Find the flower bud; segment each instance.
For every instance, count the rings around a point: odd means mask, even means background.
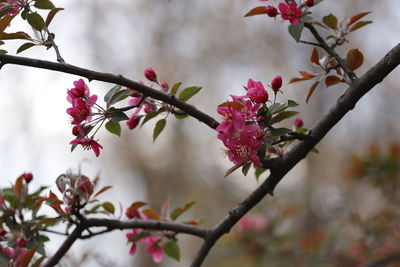
[[[32,181],[33,177],[32,173],[28,172],[29,173],[24,173],[23,175],[23,179],[27,182],[25,183],[30,183],[28,182]]]
[[[296,118],[294,122],[294,126],[297,128],[302,128],[304,124],[303,120],[300,118]]]
[[[25,238],[21,237],[20,236],[17,240],[17,246],[21,248],[25,247],[27,242]]]
[[[6,230],[5,230],[2,228],[0,228],[0,237],[5,235],[7,233]]]
[[[306,5],[310,7],[314,5],[314,0],[306,0]]]
[[[271,82],[271,87],[272,89],[275,93],[281,88],[282,84],[282,77],[279,75],[277,75]]]
[[[164,91],[168,91],[169,87],[168,83],[164,82],[161,84],[161,86],[163,90]]]
[[[260,122],[264,122],[265,121],[265,117],[260,115],[260,116],[257,117],[257,121]]]
[[[131,131],[133,129],[136,128],[139,123],[140,119],[140,117],[136,116],[132,116],[127,122],[126,120],[126,124]]]
[[[144,70],[144,76],[149,80],[155,82],[157,82],[157,76],[154,70],[150,67],[149,67]]]
[[[265,11],[268,16],[271,17],[276,17],[276,16],[278,13],[277,9],[275,7],[271,6],[267,6]]]

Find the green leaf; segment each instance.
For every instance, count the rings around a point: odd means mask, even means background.
[[[47,0],[36,0],[34,6],[35,7],[39,9],[51,9],[55,8],[54,4],[51,1]]]
[[[175,95],[177,92],[182,83],[180,82],[176,83],[175,83],[171,90],[170,94],[173,95]]]
[[[281,136],[286,134],[292,131],[291,129],[285,128],[274,128],[272,129],[271,130],[271,135],[274,136]]]
[[[45,23],[47,27],[48,26],[49,26],[54,17],[59,11],[64,10],[64,8],[53,8],[49,13],[47,16]]]
[[[131,95],[132,95],[133,92],[130,90],[122,90],[120,91],[115,93],[111,98],[108,103],[109,107],[110,106],[120,101],[121,101]]]
[[[181,101],[186,101],[190,99],[193,96],[198,93],[201,89],[201,87],[193,86],[194,87],[190,87],[183,89],[179,95],[179,99],[183,100]]]
[[[327,26],[332,29],[336,29],[338,24],[338,19],[334,15],[330,13],[329,15],[323,17],[323,23]]]
[[[261,167],[257,166],[255,170],[255,176],[257,181],[258,181],[260,176],[261,176],[261,174],[265,172],[267,169],[265,169]]]
[[[194,205],[197,203],[195,201],[191,201],[193,202],[190,202],[181,207],[174,209],[170,214],[171,219],[174,221],[181,215],[189,209]]]
[[[3,49],[0,49],[0,54],[7,54],[7,51]]]
[[[288,30],[290,34],[294,39],[297,42],[301,41],[300,40],[301,34],[304,27],[304,23],[302,22],[300,22],[296,25],[289,25]]]
[[[318,149],[315,147],[314,146],[311,150],[311,152],[313,152],[317,154],[319,154],[320,153]]]
[[[122,135],[121,134],[121,127],[119,123],[119,122],[109,120],[105,125],[105,127],[109,132],[118,136]]]
[[[314,19],[312,19],[314,18],[308,15],[306,16],[304,16],[300,18],[300,22],[301,21],[305,23],[312,23]]]
[[[112,112],[110,120],[116,122],[127,120],[129,120],[129,118],[124,112],[117,110],[113,112]]]
[[[251,167],[252,163],[250,162],[249,162],[242,167],[242,172],[244,176],[248,176],[247,175]]]
[[[175,113],[174,114],[175,118],[180,119],[184,119],[188,117],[189,116],[182,111],[180,110],[174,110],[180,113],[179,114]],[[180,114],[183,113],[185,114]]]
[[[0,32],[3,33],[4,31],[8,26],[12,20],[13,18],[14,20],[15,16],[6,16],[0,19]]]
[[[271,113],[277,113],[285,110],[288,107],[284,104],[276,103],[272,105],[270,109]]]
[[[41,31],[44,27],[45,24],[43,19],[37,12],[27,13],[27,20],[30,25],[35,29],[39,31]]]
[[[274,117],[272,119],[272,124],[274,124],[283,120],[294,116],[300,113],[296,111],[285,111],[283,112],[282,112],[278,114]]]
[[[114,214],[115,210],[115,209],[114,205],[110,202],[105,202],[101,204],[103,205],[102,206],[106,212],[107,211],[109,213]]]
[[[35,46],[35,44],[30,42],[26,42],[28,43],[25,43],[18,48],[17,53],[17,54],[34,46]]]
[[[287,107],[295,107],[300,105],[296,102],[292,100],[288,100]]]
[[[163,130],[165,128],[166,124],[166,119],[162,119],[157,122],[153,132],[153,142],[154,142]]]
[[[128,239],[130,243],[131,242],[135,242],[143,238],[151,236],[151,233],[149,232],[141,232],[139,233],[133,237]]]
[[[104,97],[104,101],[108,104],[111,99],[115,94],[116,93],[120,91],[122,87],[121,85],[116,85],[114,86],[108,91]]]
[[[163,108],[160,108],[160,109],[156,111],[152,111],[146,115],[144,119],[141,124],[141,127],[148,121],[154,118],[158,115],[165,111],[165,108],[161,107]]]
[[[176,240],[171,240],[164,244],[164,247],[163,247],[166,254],[168,256],[171,258],[176,259],[174,260],[180,261],[180,249],[178,245]]]

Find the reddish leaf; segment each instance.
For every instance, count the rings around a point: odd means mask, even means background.
[[[318,66],[320,66],[319,59],[319,55],[317,50],[314,46],[311,56],[310,61],[314,64]]]
[[[341,82],[343,81],[338,77],[333,75],[329,75],[331,76],[327,76],[325,80],[325,85],[328,87]]]
[[[171,219],[174,221],[181,215],[193,206],[193,205],[197,202],[193,201],[186,204],[182,207],[177,208],[172,211],[170,215]]]
[[[170,204],[170,195],[164,202],[162,206],[162,210],[161,214],[163,218],[168,219],[169,219],[169,212],[170,208],[169,210]]]
[[[300,75],[301,73],[302,78],[297,77],[293,78],[289,81],[289,84],[292,83],[308,80],[313,78],[317,76],[316,75],[309,73],[305,71],[299,71]]]
[[[145,205],[147,205],[147,203],[139,201],[137,202],[132,203],[130,207],[128,209],[132,211],[134,211]]]
[[[346,58],[346,62],[348,66],[351,70],[354,70],[358,68],[363,64],[364,58],[362,53],[357,49],[350,49],[348,53]]]
[[[372,21],[359,21],[350,28],[350,32],[352,32],[364,26],[372,23]]]
[[[60,205],[62,202],[63,204],[63,202],[59,200],[57,196],[51,191],[50,190],[49,196],[47,200],[54,200],[54,203],[48,205],[51,206],[57,213],[62,214],[63,214],[63,211]]]
[[[23,256],[20,267],[28,267],[28,266],[34,255],[37,249],[37,247],[35,247],[31,249]]]
[[[305,71],[299,71],[299,72],[303,78],[310,79],[310,78],[314,78],[315,76],[315,75]]]
[[[94,196],[95,197],[106,191],[111,188],[113,187],[111,186],[104,186],[102,189],[97,192]]]
[[[243,105],[240,103],[238,102],[228,101],[223,103],[217,106],[220,107],[232,107],[232,108],[237,110],[241,110],[243,109]]]
[[[369,15],[367,14],[371,13],[371,11],[367,12],[363,12],[353,16],[350,20],[348,24],[346,25],[349,26],[360,19],[366,15]]]
[[[257,15],[266,14],[266,7],[264,6],[259,6],[257,7],[256,7],[250,10],[244,17],[252,16]]]
[[[64,8],[53,8],[48,14],[45,22],[46,26],[50,26],[49,25],[54,17],[59,11],[64,10]]]
[[[143,215],[144,214],[151,219],[158,220],[160,220],[160,218],[159,214],[155,211],[151,209],[144,209],[146,210],[142,210]]]
[[[4,31],[8,26],[12,20],[15,16],[4,16],[4,17],[0,19],[0,33],[3,33]],[[265,10],[265,7],[264,8]]]
[[[30,40],[32,39],[27,33],[19,31],[20,32],[12,33],[0,33],[0,40],[6,40],[19,39]]]
[[[225,178],[235,171],[239,168],[243,166],[245,164],[241,163],[243,164],[239,164],[235,165],[226,171],[225,176],[224,174],[224,178]]]
[[[22,176],[18,177],[15,183],[14,190],[18,196],[21,196],[22,195],[23,187],[23,176],[25,175],[20,175]]]
[[[48,200],[48,198],[45,198],[41,197],[37,199],[34,205],[34,208],[38,208],[42,203],[44,201]]]
[[[317,87],[319,83],[319,81],[318,81],[313,84],[312,85],[309,90],[306,98],[306,102],[307,104],[309,100]]]

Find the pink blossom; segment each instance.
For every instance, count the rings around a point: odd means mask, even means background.
[[[249,96],[251,100],[255,102],[256,103],[260,103],[258,104],[264,103],[268,101],[268,94],[263,85],[261,82],[255,82],[254,80],[250,79],[248,80],[247,91],[247,96]]]
[[[238,232],[262,232],[266,230],[268,225],[267,220],[264,215],[258,214],[248,214],[239,220],[235,228]]]
[[[128,238],[128,242],[133,239],[135,238],[138,233],[138,229],[134,228],[136,229],[132,229],[132,232],[127,233],[126,236]],[[136,241],[133,241],[130,249],[129,252],[130,255],[134,255],[136,251],[137,248]]]
[[[245,120],[243,115],[242,112],[236,109],[231,106],[226,106],[228,107],[218,107],[217,110],[218,113],[223,116],[223,120],[218,126],[216,129],[217,131],[222,132],[228,134],[233,132],[235,128],[243,128],[245,124]]]
[[[271,87],[274,92],[280,91],[278,90],[281,88],[282,84],[282,77],[279,75],[277,75],[271,82]]]
[[[74,104],[74,100],[77,99],[82,99],[80,98],[87,100],[88,105],[91,106],[97,101],[97,95],[94,95],[90,96],[90,92],[89,88],[82,79],[77,80],[73,82],[73,83],[75,87],[69,90],[67,90],[67,100],[72,104]]]
[[[92,149],[97,157],[98,157],[100,153],[100,149],[104,148],[96,141],[92,139],[86,138],[78,138],[70,142],[70,144],[75,145],[82,145],[84,149]]]
[[[74,125],[78,125],[85,120],[90,121],[91,119],[90,115],[91,111],[90,107],[87,105],[85,101],[79,98],[75,99],[74,98],[73,107],[67,109],[66,111],[73,119],[72,124]]]
[[[282,19],[287,20],[289,20],[292,25],[297,25],[299,22],[300,17],[301,19],[302,13],[301,8],[297,6],[295,2],[291,2],[288,4],[280,3],[279,6],[278,6],[281,13]]]
[[[162,91],[168,91],[169,87],[168,83],[164,82],[161,84],[161,88],[164,90]]]
[[[17,246],[21,248],[25,247],[27,242],[25,238],[23,237],[19,237],[17,240]]]
[[[278,15],[278,10],[273,6],[267,6],[265,10],[266,14],[270,17],[276,17],[277,13]]]
[[[6,8],[14,8],[2,16],[10,16],[18,14],[20,9],[20,4],[18,0],[8,0],[5,2],[0,2],[0,10],[2,10]]]
[[[150,67],[149,67],[144,70],[144,76],[149,80],[155,82],[157,82],[157,75],[154,70]]]
[[[297,128],[302,128],[304,124],[303,120],[300,118],[296,118],[294,122],[294,126]]]
[[[217,135],[218,139],[222,140],[225,146],[228,148],[227,153],[229,159],[235,164],[241,164],[247,161],[247,160],[251,160],[256,166],[261,166],[262,164],[260,159],[256,153],[262,146],[262,142],[256,138],[260,130],[259,124],[247,124],[242,129],[238,129],[233,133],[221,133]]]
[[[306,5],[310,7],[314,5],[314,0],[306,0]]]
[[[161,243],[161,238],[159,237],[150,236],[150,237],[143,238],[138,242],[141,242],[147,244],[147,252],[151,254],[154,262],[159,263],[163,260],[164,255],[164,251],[162,246]]]
[[[33,177],[32,173],[28,172],[29,173],[24,173],[23,175],[23,179],[27,182],[25,183],[30,183],[28,182],[32,181]]]
[[[127,127],[131,130],[136,128],[140,121],[140,117],[138,116],[133,116],[127,121],[126,122]]]
[[[253,105],[253,104],[250,100],[246,100],[243,105],[243,107],[241,111],[243,116],[246,119],[244,120],[249,120],[253,119],[256,115],[257,112],[261,105],[259,104]]]

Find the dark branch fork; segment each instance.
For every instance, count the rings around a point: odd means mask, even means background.
[[[204,242],[192,263],[192,267],[200,266],[217,240],[230,231],[233,226],[252,208],[256,205],[268,194],[272,195],[276,186],[287,173],[312,150],[315,145],[344,117],[346,113],[354,108],[359,99],[379,83],[395,68],[400,64],[400,43],[390,51],[374,66],[358,79],[353,72],[345,70],[346,65],[337,60],[353,81],[344,94],[340,97],[332,108],[313,126],[305,139],[301,141],[281,157],[265,160],[262,165],[270,170],[270,175],[255,191],[230,211],[228,215],[222,219],[220,223],[209,229],[188,225],[170,222],[136,220],[124,221],[81,217],[76,227],[57,251],[44,265],[46,267],[55,265],[63,256],[77,239],[89,237],[90,233],[83,237],[83,232],[93,227],[105,227],[107,232],[116,229],[127,229],[136,228],[172,231],[178,233],[185,233],[203,238]],[[219,125],[213,118],[190,105],[174,97],[120,76],[111,74],[92,71],[67,64],[63,64],[8,55],[0,55],[0,66],[7,64],[14,64],[46,69],[83,76],[89,79],[119,84],[137,90],[147,97],[151,97],[165,102],[178,108],[187,114],[199,120],[214,129]],[[313,27],[307,27],[313,32]]]

